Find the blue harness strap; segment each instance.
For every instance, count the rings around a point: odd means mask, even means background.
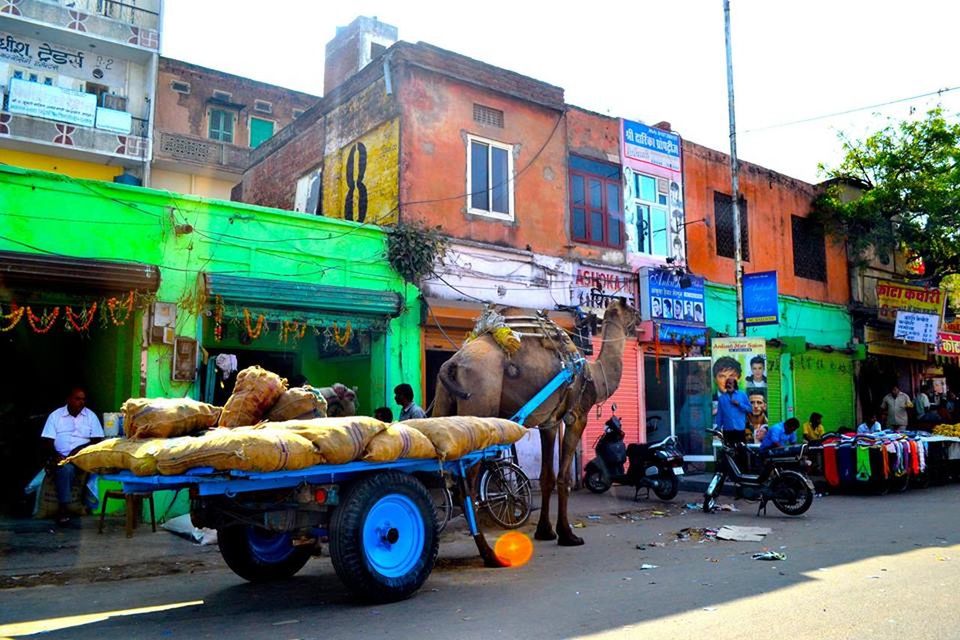
[[[584,358],[580,357],[566,364],[555,377],[516,412],[509,420],[523,425],[526,419],[551,395],[559,388],[570,381],[573,377],[581,372],[586,362]]]

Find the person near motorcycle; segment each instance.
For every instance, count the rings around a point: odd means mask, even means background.
[[[790,418],[785,421],[769,425],[767,432],[760,446],[760,452],[763,453],[771,449],[790,445],[797,444],[797,436],[796,432],[800,426],[798,418]]]

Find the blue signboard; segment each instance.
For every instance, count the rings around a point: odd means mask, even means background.
[[[624,120],[623,125],[624,156],[629,159],[645,162],[676,171],[681,171],[681,143],[679,135],[632,121]]]
[[[702,277],[686,274],[678,274],[674,269],[649,269],[646,279],[641,282],[643,289],[643,316],[657,322],[665,321],[676,324],[704,327],[706,323],[704,281]]]
[[[657,325],[658,327],[659,340],[664,343],[677,344],[683,343],[690,344],[702,347],[706,345],[706,327],[699,327],[662,323]]]
[[[745,326],[775,325],[779,323],[778,290],[777,271],[772,271],[744,274],[742,279],[743,287],[743,305]]]

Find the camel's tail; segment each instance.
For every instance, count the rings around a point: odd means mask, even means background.
[[[457,363],[452,359],[444,363],[439,369],[438,378],[445,389],[452,395],[462,400],[470,398],[471,394],[464,389],[456,379]]]

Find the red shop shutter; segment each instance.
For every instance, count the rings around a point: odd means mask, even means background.
[[[624,348],[623,363],[623,371],[620,383],[615,393],[603,404],[600,418],[596,415],[596,406],[590,410],[586,427],[582,439],[582,450],[580,476],[587,462],[594,457],[594,444],[603,432],[605,421],[611,416],[611,404],[617,403],[617,414],[621,419],[626,443],[641,442],[645,435],[645,431],[640,424],[640,387],[639,382],[640,352],[638,344],[633,340],[627,340]],[[593,361],[599,353],[602,339],[598,336],[593,338],[594,354]]]

